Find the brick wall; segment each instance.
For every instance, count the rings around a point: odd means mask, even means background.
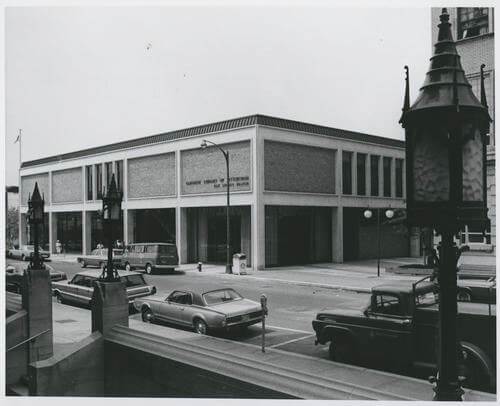
[[[209,147],[205,149],[195,149],[186,151],[182,151],[181,157],[182,187],[182,194],[192,194],[225,192],[227,172],[226,169],[226,162],[220,150],[215,147]],[[231,180],[230,185],[231,191],[246,191],[251,190],[250,159],[250,141],[241,142],[221,145],[222,148],[229,151],[230,175]]]
[[[128,198],[135,198],[161,196],[171,196],[176,194],[176,181],[175,156],[174,152],[165,154],[150,156],[128,160]]]
[[[35,184],[35,182],[38,182],[39,191],[46,200],[46,205],[48,202],[49,192],[49,188],[48,173],[42,173],[42,174],[23,176],[21,179],[21,205],[27,205],[29,195],[32,194]]]
[[[82,189],[82,171],[80,167],[59,171],[52,172],[52,202],[56,203],[83,202]]]
[[[271,141],[264,141],[264,148],[265,178],[265,190],[276,191],[321,193],[335,194],[335,151],[330,149],[312,147],[296,144],[286,143]]]

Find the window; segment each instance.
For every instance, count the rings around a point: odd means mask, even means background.
[[[117,186],[117,187],[121,192],[123,189],[123,161],[116,161],[115,164],[115,174]]]
[[[174,303],[190,305],[192,304],[192,298],[191,294],[186,292],[176,291],[171,294],[167,299],[169,301]]]
[[[102,199],[103,186],[102,183],[102,164],[96,164],[95,167],[96,179],[97,199]]]
[[[384,314],[402,316],[402,311],[400,301],[397,296],[385,295],[377,295],[375,299],[375,309],[373,309],[374,312]]]
[[[458,8],[458,34],[457,38],[460,39],[468,38],[488,33],[488,8],[471,8]]]
[[[84,280],[84,276],[82,275],[77,275],[72,279],[71,284],[73,284],[83,286]]]
[[[371,183],[371,196],[379,196],[379,161],[380,157],[376,155],[372,155],[370,158]]]
[[[352,194],[352,152],[343,151],[342,156],[342,173],[343,181],[342,185],[343,193],[348,195]]]
[[[232,289],[222,289],[216,291],[208,292],[203,294],[203,298],[207,305],[214,305],[229,301],[237,300],[242,299],[242,296]]]
[[[403,197],[403,159],[396,159],[396,168],[395,166],[396,174],[396,197]]]
[[[87,196],[87,200],[93,200],[93,168],[90,164],[90,166],[86,166],[86,178],[87,186],[86,190]]]
[[[392,175],[391,171],[392,167],[392,158],[388,157],[384,157],[383,160],[383,180],[384,178],[383,193],[384,197],[391,197],[391,189]]]
[[[126,284],[126,288],[146,285],[146,284],[142,275],[130,275],[128,276],[124,276],[120,277],[120,280]]]
[[[108,189],[111,181],[112,173],[112,162],[109,162],[105,163],[105,171],[106,185],[105,183],[106,190]]]
[[[358,153],[357,154],[357,194],[360,195],[366,195],[366,154]]]

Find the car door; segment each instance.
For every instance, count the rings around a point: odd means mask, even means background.
[[[93,294],[93,281],[96,279],[90,276],[84,276],[83,280],[81,282],[78,287],[78,294],[80,298],[81,303],[87,305],[89,304]]]
[[[185,321],[184,313],[186,305],[185,304],[185,299],[187,292],[183,291],[173,291],[167,298],[160,306],[160,314],[163,319],[168,322],[184,325]]]
[[[193,294],[190,292],[186,292],[183,299],[181,304],[184,304],[184,310],[181,311],[181,317],[184,324],[188,325],[192,325],[192,322],[195,312],[199,311],[199,307],[193,307]]]
[[[414,326],[412,317],[404,314],[404,310],[399,296],[385,293],[375,295],[372,300],[372,304],[368,312],[369,326],[369,331],[367,347],[369,350],[369,357],[377,364],[389,369],[398,369],[409,364],[413,360],[414,354]]]
[[[85,276],[76,274],[73,278],[68,284],[60,289],[61,294],[63,299],[74,302],[81,303],[81,299],[79,296],[79,290],[78,292],[79,287],[83,281],[84,277]]]

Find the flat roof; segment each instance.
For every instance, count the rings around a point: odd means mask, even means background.
[[[355,141],[368,142],[386,146],[404,148],[405,144],[404,141],[352,131],[323,126],[280,118],[258,114],[248,116],[192,127],[115,143],[42,158],[23,162],[21,166],[23,168],[49,163],[93,155],[100,153],[116,151],[123,149],[164,142],[171,141],[192,136],[206,134],[256,125],[262,125],[284,129],[309,133],[346,139]]]

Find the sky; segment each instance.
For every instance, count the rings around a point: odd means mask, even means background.
[[[430,9],[427,5],[401,8],[387,7],[338,7],[333,4],[253,6],[240,4],[240,6],[214,5],[172,5],[141,7],[9,7],[5,9],[5,82],[6,132],[5,143],[6,185],[18,185],[19,144],[13,143],[22,128],[22,160],[25,161],[212,122],[258,113],[404,140],[404,131],[398,123],[404,95],[404,64],[410,67],[410,93],[413,101],[424,80],[432,50]]]

